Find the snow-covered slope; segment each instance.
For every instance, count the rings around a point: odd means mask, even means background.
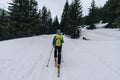
[[[52,47],[51,43],[54,35],[47,35],[39,36],[28,38],[17,39],[13,40],[5,41],[0,42],[0,80],[58,80],[56,79],[63,80],[120,80],[120,32],[116,29],[99,29],[95,30],[87,30],[83,33],[86,38],[91,39],[89,40],[85,40],[79,39],[73,40],[75,39],[70,39],[64,36],[64,40],[65,42],[63,46],[63,50],[62,52],[64,61],[61,66],[61,77],[57,78],[56,72],[57,74],[56,67],[55,69],[54,64],[53,53],[52,55],[49,67],[46,67],[47,61],[51,51]]]

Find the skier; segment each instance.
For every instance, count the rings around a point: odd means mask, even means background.
[[[57,69],[60,69],[61,59],[61,55],[62,43],[64,43],[64,41],[60,30],[58,28],[57,33],[54,37],[53,40],[53,47],[55,48],[54,51],[54,56],[55,62],[55,66],[59,68]]]

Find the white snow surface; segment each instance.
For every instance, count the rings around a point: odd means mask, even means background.
[[[86,38],[90,39],[91,40],[74,39],[70,39],[65,36],[64,37],[64,42],[62,51],[64,62],[62,62],[61,67],[61,73],[60,78],[57,78],[57,69],[54,65],[54,60],[53,53],[52,51],[52,56],[50,62],[49,67],[46,67],[47,63],[52,47],[52,39],[54,35],[46,35],[38,36],[27,38],[17,39],[5,41],[1,41],[0,44],[0,80],[120,80],[120,31],[117,29],[98,29],[94,30],[85,30],[84,34]]]
[[[107,25],[109,24],[107,23],[103,23],[99,22],[101,23],[96,24],[96,28],[103,28]]]

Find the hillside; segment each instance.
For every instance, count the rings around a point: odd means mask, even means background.
[[[38,36],[27,38],[17,39],[5,41],[1,41],[0,44],[0,80],[59,80],[108,80],[120,80],[120,63],[119,65],[120,57],[120,32],[116,29],[98,29],[94,30],[88,30],[84,31],[83,35],[90,40],[74,39],[70,39],[64,36],[64,40],[65,42],[63,46],[63,50],[62,52],[64,61],[61,66],[61,77],[57,78],[56,74],[57,72],[55,67],[54,64],[53,53],[50,63],[49,67],[46,67],[47,61],[51,51],[52,47],[52,39],[54,35],[46,35]]]

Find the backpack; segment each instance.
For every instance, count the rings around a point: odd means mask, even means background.
[[[55,46],[59,46],[58,47],[62,45],[62,35],[58,35],[58,33],[55,37]]]

